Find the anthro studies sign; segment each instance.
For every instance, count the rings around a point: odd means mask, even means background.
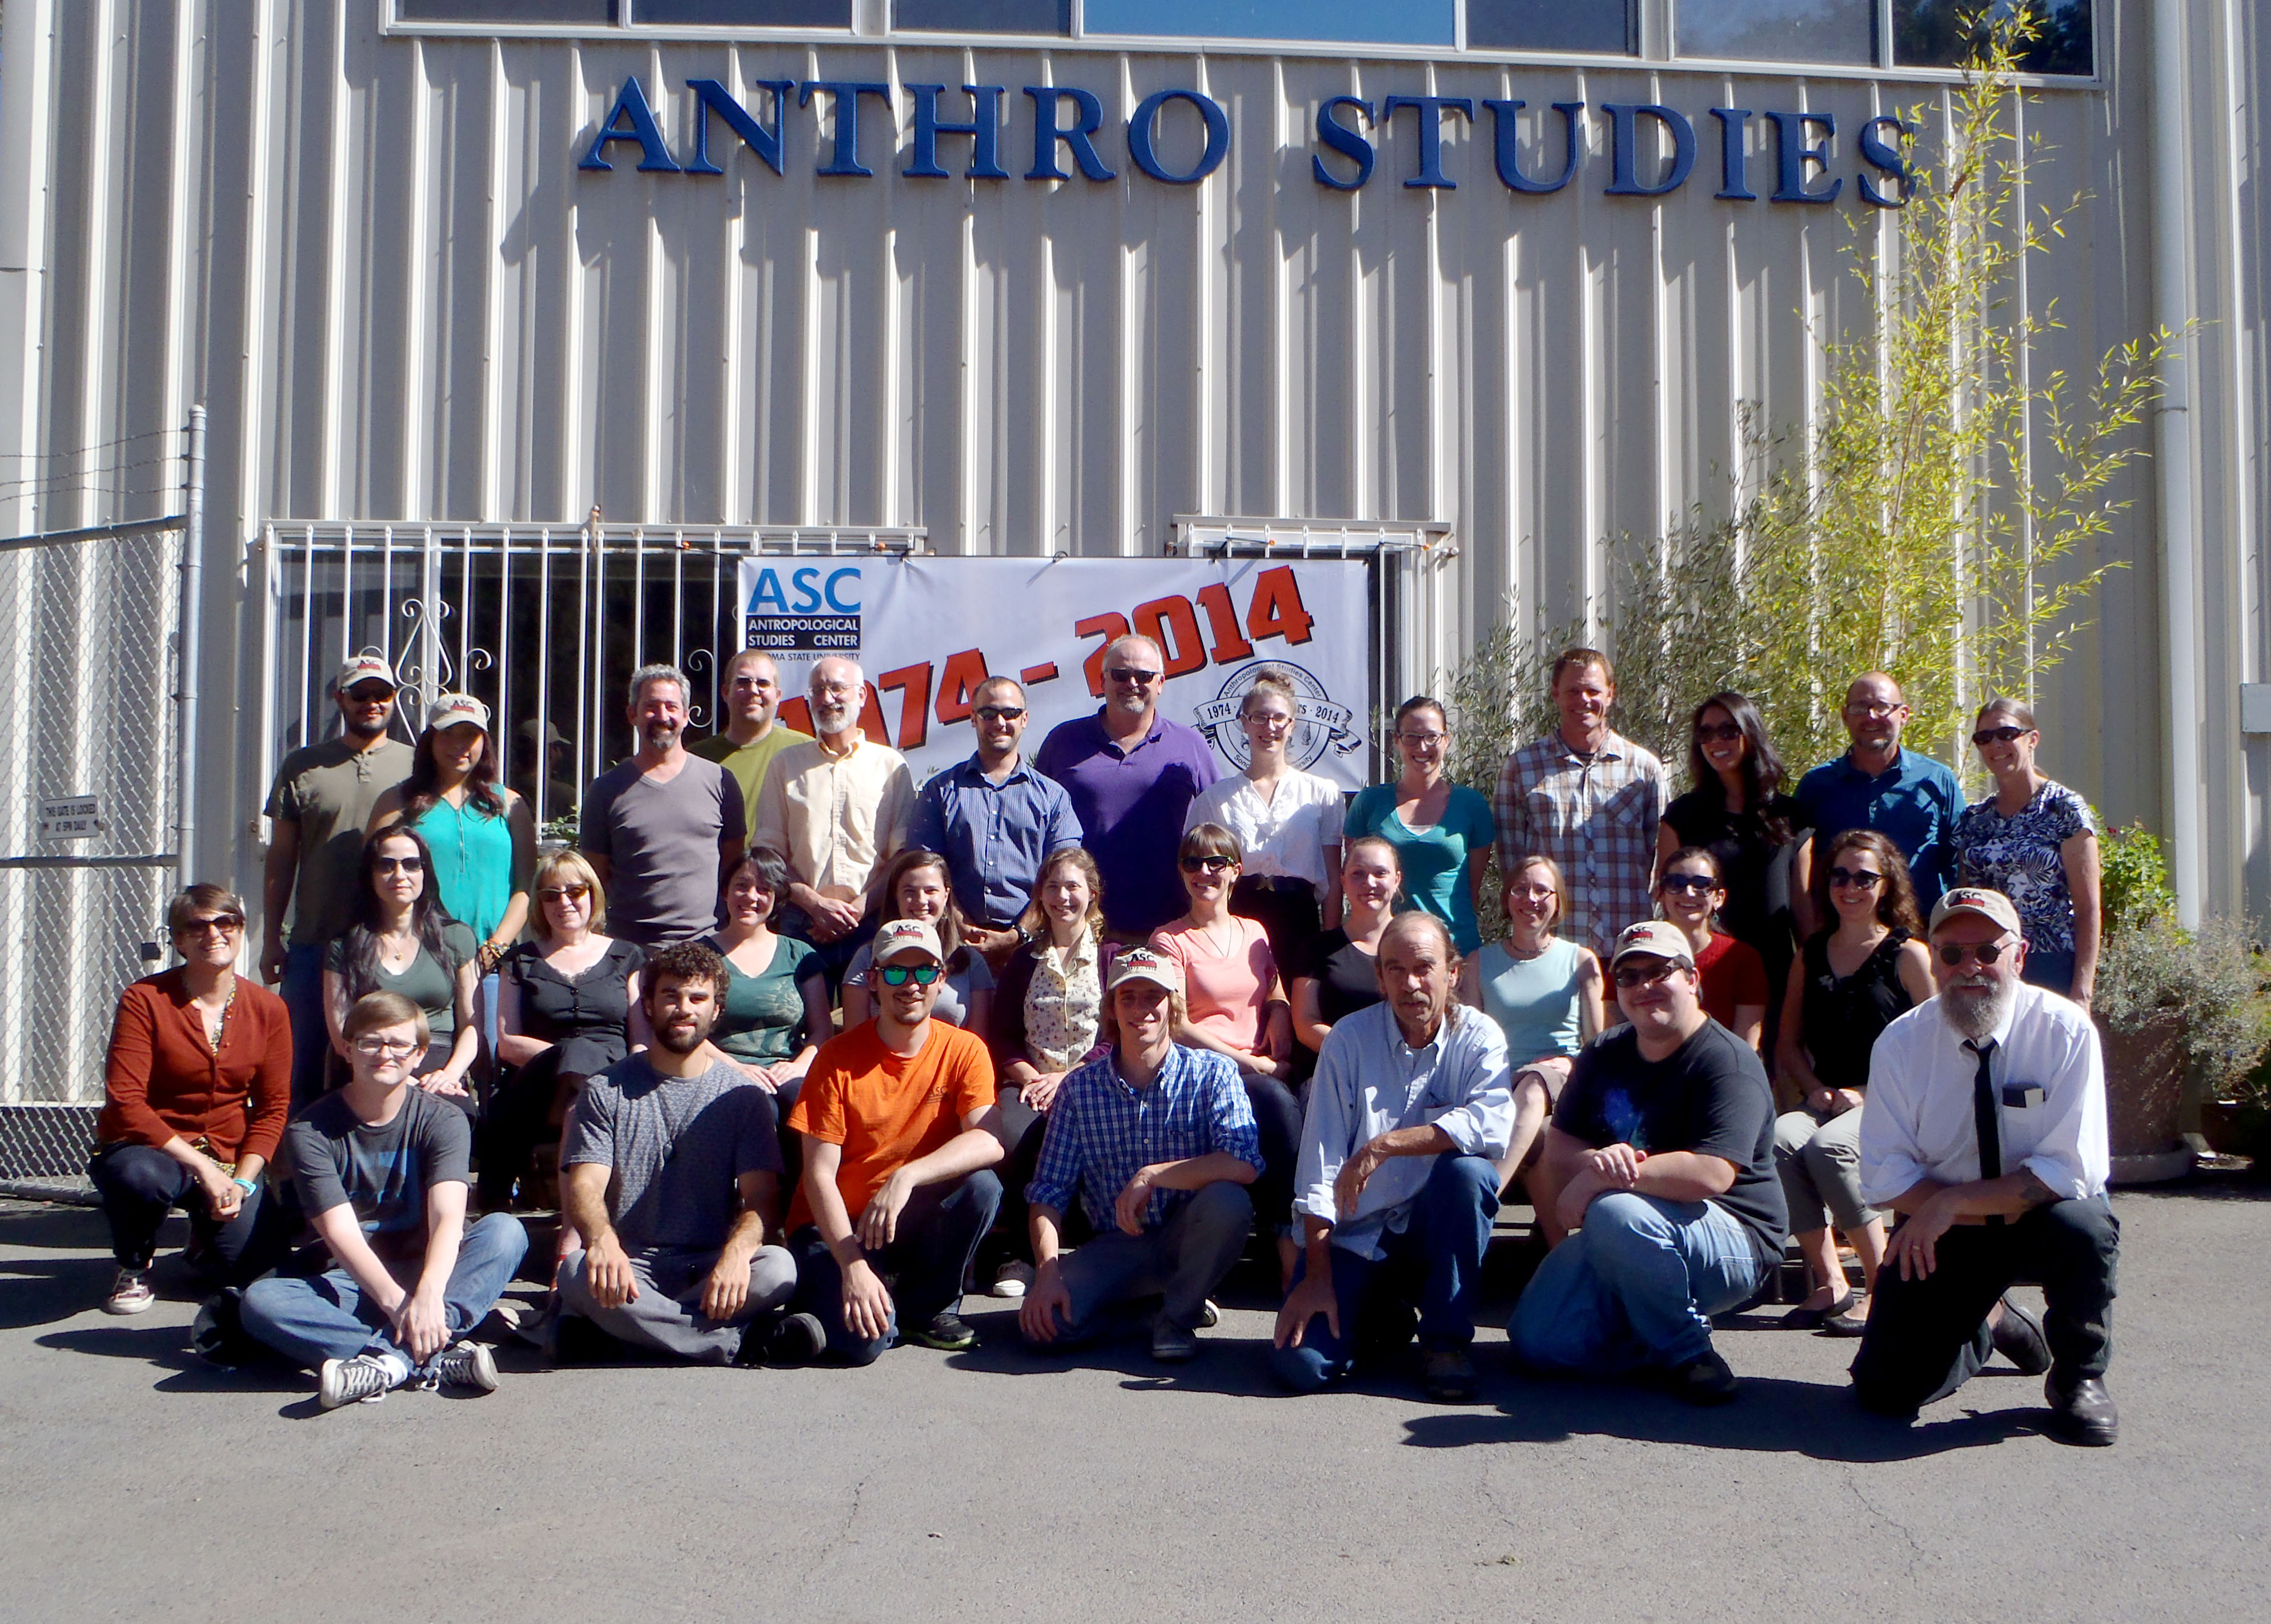
[[[578,163],[583,170],[613,170],[609,153],[619,143],[639,152],[638,171],[716,176],[724,173],[711,148],[714,120],[777,175],[786,175],[799,124],[790,108],[814,108],[811,133],[821,175],[873,179],[872,162],[897,161],[898,104],[893,85],[879,80],[755,80],[752,110],[714,78],[685,80],[685,133],[674,157],[656,108],[636,76],[628,78]],[[1794,204],[1831,204],[1843,193],[1835,115],[1827,110],[1770,111],[1715,106],[1698,117],[1661,103],[1601,102],[1590,110],[1608,129],[1605,196],[1664,197],[1686,185],[1698,165],[1703,117],[1716,124],[1718,200],[1748,202]],[[1552,195],[1575,182],[1587,154],[1584,101],[1553,102],[1526,152],[1519,127],[1524,100],[1396,93],[1375,100],[1339,93],[1319,103],[1310,168],[1315,184],[1338,191],[1357,191],[1373,181],[1380,157],[1374,137],[1406,112],[1412,117],[1414,164],[1404,187],[1452,191],[1460,182],[1444,169],[1444,122],[1489,120],[1493,168],[1504,188],[1520,196]],[[912,99],[912,137],[902,174],[909,179],[1008,181],[1003,139],[1030,138],[1026,181],[1071,181],[1067,158],[1090,183],[1119,178],[1098,145],[1106,130],[1102,102],[1094,92],[1071,85],[1023,86],[1015,118],[1006,119],[1007,85],[908,84],[897,87]],[[1231,152],[1232,122],[1224,106],[1194,88],[1156,90],[1110,135],[1136,170],[1158,184],[1195,185],[1220,167]],[[1894,115],[1877,115],[1853,130],[1858,196],[1875,207],[1902,207],[1910,179],[1900,144],[1909,127]],[[949,137],[970,144],[959,178],[941,162],[941,140]],[[1773,162],[1747,149],[1752,120],[1772,132]],[[942,117],[942,97],[968,100],[967,118]],[[820,115],[832,111],[832,134]]]

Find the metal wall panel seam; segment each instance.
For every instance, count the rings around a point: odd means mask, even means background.
[[[2260,449],[2254,438],[2246,283],[2246,229],[2245,155],[2253,151],[2247,140],[2247,117],[2260,107],[2249,95],[2242,70],[2245,43],[2236,0],[2223,0],[2219,13],[2223,72],[2224,153],[2220,213],[2225,251],[2224,336],[2228,345],[2230,378],[2228,397],[2230,472],[2225,484],[2235,493],[2230,522],[2230,553],[2243,597],[2242,632],[2234,639],[2237,681],[2260,680],[2264,657],[2260,632],[2263,584],[2256,565],[2258,479],[2251,477]]]
[[[756,372],[755,357],[748,352],[746,326],[744,271],[747,252],[748,202],[742,154],[738,148],[724,183],[734,189],[727,197],[719,244],[726,258],[721,280],[724,305],[719,363],[721,397],[719,517],[726,524],[756,522],[755,490],[744,488],[753,473],[742,448],[743,394],[737,382],[746,358],[750,373]],[[730,88],[736,101],[747,106],[748,91],[742,71],[743,56],[738,48],[726,52]],[[706,119],[707,112],[697,108],[696,116]]]
[[[1441,191],[1431,188],[1426,191],[1424,231],[1426,259],[1422,271],[1425,280],[1426,348],[1423,404],[1423,442],[1426,448],[1424,502],[1427,517],[1438,520],[1446,518],[1444,461],[1448,434],[1441,395],[1443,349],[1447,340],[1443,311],[1444,271],[1441,241]],[[1432,98],[1441,93],[1436,69],[1431,62],[1426,72],[1426,94]]]
[[[103,523],[108,516],[100,511],[97,473],[104,463],[103,443],[112,437],[106,424],[100,383],[105,343],[116,336],[109,300],[114,211],[124,215],[123,188],[116,185],[111,124],[116,115],[113,52],[116,48],[114,0],[92,0],[92,14],[86,19],[92,81],[86,104],[90,196],[80,202],[85,259],[81,316],[86,327],[79,336],[78,420],[75,426],[82,466],[78,523],[84,527]]]
[[[324,247],[322,304],[323,358],[319,402],[320,442],[316,516],[328,518],[346,515],[343,438],[346,389],[344,376],[347,301],[345,290],[346,185],[348,150],[347,116],[350,91],[345,63],[347,20],[343,9],[332,10],[327,56],[324,214]],[[421,420],[406,380],[404,404],[406,453]],[[413,274],[407,280],[414,301],[418,219],[414,205],[410,225]],[[407,177],[414,201],[426,179],[421,168],[413,164]],[[405,478],[405,511],[413,516],[419,511],[409,479]],[[414,368],[414,305],[405,351]],[[413,41],[413,50],[422,50],[422,41]]]
[[[799,384],[801,434],[798,523],[808,526],[821,524],[819,499],[820,458],[819,438],[822,397],[818,379],[821,337],[820,327],[823,287],[819,261],[819,224],[811,218],[808,186],[805,200],[806,213],[801,272],[803,284],[800,364]],[[816,51],[807,51],[806,79],[815,80],[821,77]],[[857,117],[856,106],[849,114]],[[815,132],[816,141],[825,135]],[[846,111],[838,108],[838,117]]]
[[[0,222],[0,229],[20,239],[11,244],[21,265],[6,267],[19,277],[19,308],[12,311],[0,364],[13,364],[17,379],[4,445],[26,477],[36,466],[34,448],[48,442],[41,405],[46,351],[46,318],[49,278],[60,257],[50,238],[56,145],[53,114],[54,60],[59,48],[51,0],[19,0],[17,26],[7,30],[8,48],[0,69],[6,88],[0,95],[0,115],[11,152],[10,174],[0,184],[22,199],[12,221]],[[34,486],[11,486],[0,506],[10,529],[28,533],[40,528],[36,501],[20,493]]]
[[[641,218],[644,246],[640,308],[642,315],[641,458],[637,514],[644,523],[666,521],[670,482],[664,439],[666,426],[674,443],[682,449],[685,438],[681,417],[684,398],[669,357],[671,334],[667,305],[674,271],[666,250],[659,195],[653,179],[642,177],[640,183],[648,204]],[[664,82],[659,45],[650,47],[648,73],[659,98]]]
[[[2019,345],[2019,387],[2021,391],[2020,466],[2014,476],[2019,488],[2033,494],[2035,465],[2034,447],[2033,343],[2025,341]],[[2029,188],[2028,101],[2024,96],[2014,96],[2013,108],[2012,160],[2014,183],[2014,217],[2022,232],[2029,217]],[[2026,603],[2031,606],[2037,590],[2035,561],[2036,529],[2032,513],[2023,503],[2017,513]],[[2017,255],[2014,293],[2021,328],[2034,314],[2030,271],[2033,256],[2023,251]],[[2027,691],[2022,698],[2031,707],[2038,699],[2033,661],[2036,633],[2030,621],[2026,627]],[[1983,702],[1987,696],[1983,687],[1977,698]]]
[[[973,552],[979,519],[976,507],[978,486],[977,460],[982,453],[978,433],[978,408],[974,355],[980,336],[976,250],[976,199],[974,191],[966,198],[960,222],[957,299],[957,390],[961,407],[957,429],[957,527],[954,552],[964,556]]]
[[[881,287],[883,302],[884,334],[882,349],[883,386],[876,405],[882,418],[877,502],[878,520],[886,526],[901,523],[901,506],[905,369],[902,352],[905,330],[905,293],[897,271],[897,226],[887,223],[882,236]],[[904,104],[903,79],[897,49],[887,49],[885,81],[890,85],[894,157],[903,133],[897,113]],[[884,182],[898,196],[905,192],[895,160]]]
[[[174,9],[171,48],[171,94],[167,234],[168,280],[163,367],[159,392],[160,422],[186,424],[191,402],[185,383],[185,352],[190,325],[190,295],[196,286],[190,273],[192,239],[191,201],[197,186],[196,160],[201,150],[193,122],[196,12],[194,5],[182,4]],[[183,740],[184,748],[196,749],[196,741]]]
[[[245,159],[246,174],[242,401],[237,428],[239,471],[235,532],[242,545],[249,543],[261,510],[274,507],[273,475],[264,477],[274,443],[264,404],[270,393],[265,340],[271,330],[265,316],[271,256],[279,250],[271,241],[271,166],[277,160],[272,139],[276,52],[282,48],[280,39],[267,26],[275,0],[251,0],[249,130]]]
[[[1195,455],[1192,472],[1193,509],[1201,512],[1227,512],[1232,508],[1219,478],[1215,442],[1217,430],[1215,395],[1218,379],[1229,368],[1211,366],[1217,330],[1211,199],[1208,184],[1195,187],[1193,234],[1195,271],[1193,293],[1195,396],[1193,419]],[[1132,92],[1128,56],[1122,55],[1122,113],[1124,117]]]
[[[1577,263],[1580,405],[1575,426],[1580,449],[1579,616],[1588,644],[1597,642],[1598,631],[1601,534],[1604,515],[1600,427],[1604,389],[1599,277],[1584,232],[1586,211],[1582,197],[1578,206],[1579,229],[1572,234]],[[1574,100],[1590,106],[1594,99],[1589,80],[1582,73]]]
[[[410,179],[407,189],[406,263],[403,380],[405,421],[401,485],[406,518],[424,521],[448,508],[449,441],[456,437],[455,412],[445,412],[444,403],[454,397],[444,379],[443,345],[433,341],[434,285],[444,280],[437,237],[446,237],[450,184],[436,174],[432,104],[440,89],[429,80],[421,41],[406,64]],[[367,490],[373,481],[367,471],[362,484]],[[450,182],[453,183],[457,167],[451,162]],[[443,217],[437,233],[436,215]]]
[[[577,243],[581,192],[572,182],[565,187],[566,204],[562,212],[562,382],[560,402],[560,511],[563,520],[577,516],[597,500],[597,474],[583,446],[584,401],[586,390],[584,319],[585,271]],[[580,107],[585,115],[576,121],[578,126],[604,114],[586,86],[580,46],[570,46],[568,78],[572,108]]]
[[[479,517],[485,523],[497,523],[506,516],[503,483],[504,433],[508,420],[508,404],[502,378],[503,252],[500,204],[508,183],[505,169],[510,88],[503,66],[502,41],[491,41],[488,55],[488,95],[483,230],[481,417]]]
[[[1650,326],[1650,403],[1655,444],[1652,449],[1650,527],[1657,531],[1656,567],[1660,582],[1670,576],[1669,548],[1664,540],[1677,523],[1672,492],[1678,478],[1671,467],[1673,409],[1671,396],[1669,346],[1672,341],[1672,302],[1667,285],[1664,236],[1666,200],[1654,199],[1649,203],[1649,260]],[[1660,76],[1650,74],[1650,101],[1661,103],[1664,98]]]
[[[1270,245],[1271,426],[1273,451],[1272,512],[1278,514],[1316,512],[1314,502],[1304,499],[1296,507],[1292,465],[1295,404],[1292,374],[1293,338],[1291,306],[1290,270],[1278,189],[1273,186],[1267,192],[1268,237]],[[1289,104],[1282,58],[1273,58],[1270,63],[1271,115],[1271,152],[1290,151]]]

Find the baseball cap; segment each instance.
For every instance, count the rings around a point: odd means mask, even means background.
[[[878,931],[874,939],[872,960],[878,966],[912,950],[920,950],[934,960],[943,962],[944,956],[939,938],[934,927],[926,920],[901,919],[884,924]]]
[[[486,730],[489,726],[490,714],[488,708],[477,699],[465,693],[446,693],[437,697],[425,723],[428,730],[436,730],[465,722],[473,722]]]
[[[360,682],[375,679],[384,682],[391,689],[398,689],[399,686],[391,669],[383,657],[376,654],[362,653],[348,658],[339,668],[334,683],[334,692],[344,694]]]
[[[1616,937],[1611,960],[1612,967],[1628,956],[1639,954],[1660,957],[1690,968],[1694,968],[1691,945],[1685,933],[1673,924],[1664,921],[1646,921],[1628,926]]]
[[[2014,934],[2023,935],[2023,930],[2014,903],[2005,894],[1991,888],[1976,886],[1958,886],[1944,894],[1932,909],[1927,933],[1936,933],[1942,924],[1958,915],[1969,915],[1987,920]]]
[[[1106,988],[1107,994],[1128,981],[1146,981],[1175,994],[1183,991],[1183,979],[1180,964],[1147,946],[1137,945],[1124,949],[1114,957]]]

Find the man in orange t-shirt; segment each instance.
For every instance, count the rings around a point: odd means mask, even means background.
[[[773,1346],[804,1346],[862,1366],[877,1358],[897,1335],[930,1347],[957,1352],[975,1345],[976,1334],[957,1314],[964,1276],[979,1242],[993,1225],[1002,1191],[991,1167],[1002,1159],[994,1065],[983,1041],[930,1015],[944,969],[941,942],[928,922],[902,919],[876,933],[871,987],[878,995],[878,1015],[821,1046],[787,1121],[803,1138],[805,1169],[787,1220],[800,1278],[792,1313]],[[897,1301],[882,1277],[896,1276]]]

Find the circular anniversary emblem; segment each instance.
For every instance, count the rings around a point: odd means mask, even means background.
[[[1275,670],[1289,678],[1297,693],[1297,724],[1287,746],[1287,760],[1294,768],[1307,770],[1329,752],[1345,756],[1364,742],[1351,728],[1352,709],[1332,700],[1321,681],[1306,669],[1281,658],[1256,658],[1230,669],[1216,698],[1195,708],[1195,723],[1236,771],[1243,772],[1250,760],[1249,744],[1239,720],[1240,707],[1255,676],[1264,670]]]

